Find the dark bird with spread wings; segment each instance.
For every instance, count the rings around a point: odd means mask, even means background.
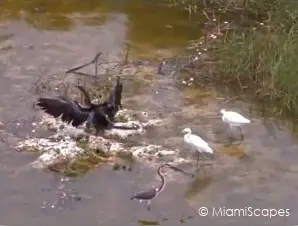
[[[120,80],[120,76],[117,76],[116,84],[112,91],[111,92],[109,98],[109,103],[113,105],[113,109],[110,116],[109,116],[113,121],[117,112],[121,109],[122,109],[122,103],[121,105],[122,95],[123,85]]]
[[[110,101],[99,104],[92,104],[89,95],[85,89],[80,86],[76,87],[83,93],[85,101],[88,106],[87,107],[83,107],[77,102],[65,97],[60,96],[55,98],[39,98],[37,104],[42,110],[56,118],[61,117],[62,121],[70,124],[75,127],[77,127],[85,122],[88,129],[89,127],[94,126],[96,130],[97,135],[101,130],[114,128],[119,129],[138,129],[138,127],[120,126],[114,125],[113,121],[116,114],[120,108],[121,104],[122,86],[119,77],[117,83],[110,95],[109,100]]]

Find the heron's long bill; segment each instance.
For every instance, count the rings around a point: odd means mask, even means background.
[[[176,171],[178,171],[188,176],[193,177],[195,176],[191,173],[185,171],[177,167],[167,164],[168,167]]]

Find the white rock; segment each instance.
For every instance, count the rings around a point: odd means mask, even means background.
[[[68,159],[71,159],[84,152],[84,150],[78,147],[76,142],[69,137],[63,137],[65,138],[60,140],[56,139],[51,140],[52,137],[48,138],[43,138],[39,139],[35,138],[22,142],[17,145],[17,150],[37,150],[43,153],[32,164],[33,167],[42,168],[55,164],[62,162]]]
[[[130,149],[125,149],[123,143],[106,139],[100,136],[91,135],[85,132],[83,128],[76,128],[70,125],[63,123],[60,119],[56,119],[46,114],[38,124],[52,130],[57,131],[53,136],[46,138],[35,138],[26,140],[18,143],[16,149],[22,151],[27,150],[38,151],[42,153],[37,160],[32,163],[32,166],[38,168],[44,168],[54,164],[62,163],[66,160],[73,159],[84,152],[82,146],[84,142],[87,149],[100,150],[108,154],[112,154],[113,155],[121,151],[135,151],[139,149],[145,153],[150,152],[153,156],[155,151],[158,151],[155,145],[141,147],[137,147]],[[136,120],[132,121],[115,123],[116,125],[129,126],[138,125],[140,129],[134,130],[129,130],[113,129],[105,131],[105,136],[125,139],[129,136],[138,134],[142,134],[145,132],[145,128],[151,126],[160,124],[163,121],[159,119],[150,119],[145,122],[140,122]],[[117,115],[129,119],[133,118],[127,114],[127,110],[123,110]],[[149,114],[145,112],[141,112],[148,118],[149,118]],[[160,149],[163,147],[156,146]]]

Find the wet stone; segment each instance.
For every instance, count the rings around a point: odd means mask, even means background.
[[[33,138],[22,141],[17,144],[17,150],[22,151],[40,152],[42,154],[31,165],[36,168],[44,168],[48,167],[75,159],[79,157],[84,153],[92,151],[96,153],[100,152],[104,154],[103,158],[107,158],[125,153],[131,154],[135,158],[141,161],[150,161],[168,156],[174,156],[177,154],[177,150],[172,150],[165,148],[160,145],[156,145],[152,144],[140,146],[133,146],[129,148],[125,148],[125,141],[128,137],[145,133],[147,127],[160,125],[163,121],[154,117],[152,120],[149,113],[145,112],[140,113],[144,116],[142,122],[141,122],[129,115],[127,110],[123,110],[118,113],[116,118],[123,118],[127,121],[125,122],[114,123],[117,125],[126,126],[138,125],[140,129],[132,130],[127,130],[113,129],[105,131],[103,137],[90,134],[84,130],[84,126],[76,128],[64,123],[60,120],[47,115],[44,115],[39,123],[36,123],[36,127],[41,127],[55,132],[55,134],[47,138]],[[121,142],[116,140],[121,140]]]

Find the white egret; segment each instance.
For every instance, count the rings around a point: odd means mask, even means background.
[[[244,133],[242,127],[245,124],[247,124],[251,122],[251,121],[243,116],[236,112],[230,111],[228,111],[224,109],[223,108],[220,112],[222,115],[222,121],[229,124],[230,129],[232,129],[229,131],[232,131],[233,127],[237,127],[240,129],[241,133],[241,140],[245,139],[244,138]]]
[[[200,155],[200,154],[205,153],[213,154],[213,150],[212,149],[209,145],[208,143],[198,136],[193,134],[192,133],[190,128],[185,128],[182,132],[184,135],[184,142],[186,143],[196,150],[198,155],[197,161],[199,161]]]

